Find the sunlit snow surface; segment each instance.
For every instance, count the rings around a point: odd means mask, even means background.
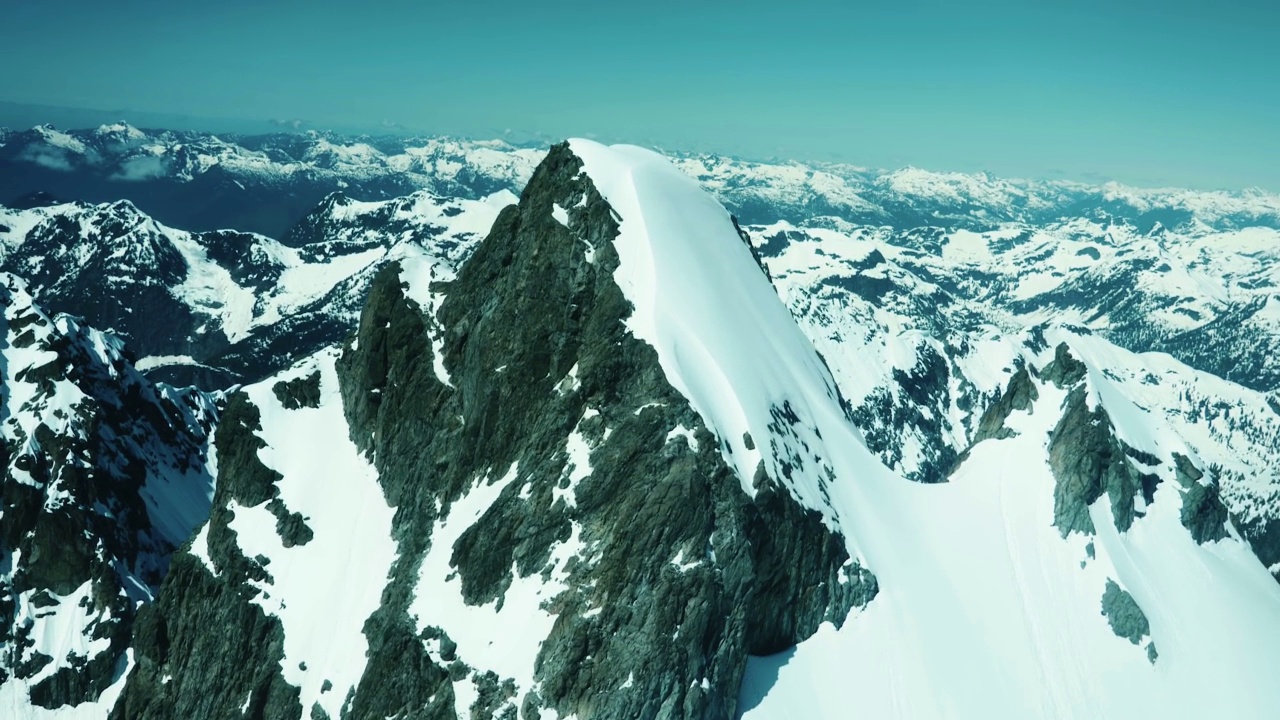
[[[748,449],[743,434],[749,431],[754,438],[769,437],[770,409],[788,399],[837,409],[835,385],[810,344],[776,296],[729,221],[729,215],[718,202],[659,155],[634,146],[607,147],[582,139],[570,143],[600,193],[623,219],[615,245],[621,262],[613,276],[635,309],[626,322],[633,335],[656,348],[666,377],[731,446],[728,457],[748,493],[763,448]],[[815,492],[810,505],[817,508],[816,488],[795,488],[799,493]]]
[[[262,592],[253,601],[280,619],[284,632],[283,679],[301,690],[300,702],[306,714],[316,702],[332,717],[337,719],[349,689],[357,684],[365,669],[367,644],[363,631],[364,621],[381,605],[381,594],[397,549],[390,535],[393,512],[384,499],[375,470],[349,439],[334,365],[338,350],[329,350],[270,380],[245,390],[261,412],[262,429],[258,434],[267,445],[257,453],[266,466],[280,473],[279,496],[289,511],[300,513],[315,535],[309,543],[286,548],[276,530],[276,519],[264,506],[233,507],[234,517],[230,525],[245,557],[265,556],[271,560],[266,568],[272,581],[257,585]],[[319,408],[284,409],[271,390],[276,381],[304,377],[317,370],[321,373],[321,400]],[[192,551],[199,556],[205,552],[203,530],[197,537]],[[332,689],[323,690],[326,680],[332,683]]]
[[[1280,588],[1243,543],[1234,538],[1198,547],[1180,523],[1180,491],[1166,479],[1147,514],[1125,534],[1116,533],[1105,498],[1093,508],[1097,559],[1087,560],[1084,537],[1062,538],[1052,525],[1054,481],[1046,463],[1046,437],[1059,418],[1064,392],[1045,384],[1031,413],[1015,413],[1008,423],[1020,436],[982,443],[947,485],[913,484],[890,472],[867,449],[833,398],[830,378],[741,243],[722,208],[659,156],[639,148],[571,142],[591,179],[623,220],[616,243],[622,265],[614,276],[636,309],[628,325],[639,338],[655,346],[667,376],[730,448],[729,458],[742,477],[750,477],[754,459],[738,444],[743,432],[767,439],[770,407],[789,399],[814,460],[793,478],[793,491],[808,505],[823,497],[819,469],[828,464],[835,471],[823,510],[845,534],[852,554],[863,560],[880,581],[881,593],[838,631],[828,624],[780,664],[772,658],[753,662],[743,694],[747,718],[985,718],[1280,717],[1280,685],[1273,676],[1280,663]],[[1185,448],[1168,427],[1103,385],[1092,367],[1089,380],[1094,403],[1101,396],[1123,437],[1141,449]],[[1160,658],[1152,665],[1142,649],[1113,634],[1101,612],[1101,597],[1108,577],[1130,592],[1147,615]]]

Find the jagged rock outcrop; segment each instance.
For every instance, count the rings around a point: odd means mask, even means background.
[[[1055,489],[1055,525],[1065,535],[1071,532],[1090,534],[1095,532],[1093,521],[1089,514],[1089,506],[1105,494],[1109,499],[1115,524],[1121,531],[1129,529],[1135,517],[1135,497],[1140,493],[1151,503],[1159,477],[1142,473],[1130,462],[1124,444],[1114,436],[1106,410],[1101,407],[1090,410],[1087,405],[1085,388],[1079,385],[1070,391],[1061,419],[1051,435],[1049,447],[1049,462],[1058,483]]]
[[[1064,342],[1056,346],[1053,361],[1046,365],[1041,373],[1044,380],[1051,382],[1060,389],[1071,388],[1085,378],[1087,371],[1086,365],[1073,356]]]
[[[15,682],[27,689],[32,704],[52,709],[93,700],[122,673],[138,604],[151,600],[168,571],[170,556],[208,512],[211,481],[206,465],[207,440],[217,414],[210,399],[201,393],[152,384],[128,363],[118,339],[87,328],[69,316],[50,317],[35,305],[20,280],[0,275],[0,303],[3,307],[3,421],[0,427],[0,600],[0,683]]]
[[[1026,412],[1031,410],[1034,402],[1039,398],[1039,393],[1025,365],[1023,365],[1011,377],[1003,394],[982,414],[973,440],[975,444],[987,439],[1004,439],[1015,435],[1014,431],[1005,426],[1005,422],[1014,411]]]
[[[1150,635],[1150,625],[1148,619],[1134,598],[1113,580],[1108,578],[1101,602],[1102,612],[1112,630],[1118,637],[1126,639],[1134,645],[1138,645]],[[1158,655],[1155,643],[1148,641],[1146,648],[1148,660],[1153,664],[1157,661]]]
[[[303,407],[318,407],[320,400],[320,373],[317,371],[307,376],[298,378],[288,381],[279,381],[273,387],[273,391],[284,407],[288,409],[297,409]]]
[[[420,711],[436,693],[450,693],[459,673],[432,662],[405,616],[413,596],[417,561],[432,546],[432,527],[483,478],[516,472],[492,504],[452,547],[452,558],[468,603],[499,601],[517,578],[555,575],[565,588],[554,600],[555,625],[536,656],[536,693],[523,688],[503,701],[533,717],[538,706],[584,717],[732,717],[746,656],[782,651],[812,633],[824,619],[840,623],[850,608],[867,602],[876,590],[873,577],[850,562],[841,540],[762,473],[756,478],[756,498],[747,497],[720,456],[717,441],[664,377],[653,349],[631,336],[623,322],[630,308],[613,280],[615,219],[566,145],[556,147],[540,167],[517,205],[504,211],[448,292],[437,318],[444,329],[439,348],[448,377],[437,376],[431,354],[435,322],[406,296],[393,269],[385,270],[374,287],[358,332],[339,365],[353,438],[374,457],[389,502],[397,508],[394,533],[401,547],[383,609],[370,620],[371,662],[352,709],[360,717]],[[567,545],[581,549],[563,566],[551,559]],[[481,692],[472,712],[508,712],[485,704]],[[554,218],[553,204],[568,209],[568,227]],[[458,646],[458,662],[466,663],[469,648]]]
[[[369,648],[362,676],[340,703],[344,718],[537,718],[543,709],[586,718],[732,718],[748,655],[779,653],[814,633],[823,621],[841,625],[852,607],[864,605],[877,593],[876,580],[848,556],[843,539],[760,468],[749,495],[721,455],[720,442],[665,377],[654,349],[633,337],[624,322],[632,310],[615,281],[617,220],[567,145],[553,149],[516,205],[507,208],[454,281],[430,285],[433,307],[421,304],[427,293],[397,262],[382,268],[373,283],[357,331],[345,344],[335,367],[348,434],[373,465],[386,503],[396,510],[387,530],[397,547],[378,607],[363,625]],[[271,591],[271,558],[246,556],[232,529],[241,508],[267,508],[283,546],[311,541],[309,521],[280,502],[280,474],[263,463],[262,417],[246,393],[229,398],[216,439],[220,479],[211,520],[176,562],[159,600],[146,610],[136,638],[138,663],[114,712],[119,719],[212,716],[240,713],[249,718],[327,717],[319,703],[305,708],[282,672],[286,627],[263,607]],[[527,667],[494,662],[492,651],[459,634],[458,617],[440,610],[436,599],[457,592],[463,612],[497,613],[509,605],[544,636],[487,627],[487,642],[529,659]],[[324,390],[319,375],[305,373],[271,384],[271,394],[284,410],[316,407]],[[304,478],[320,494],[335,479]]]
[[[1045,380],[1068,392],[1060,419],[1050,435],[1048,450],[1049,465],[1057,482],[1054,495],[1054,524],[1064,536],[1072,532],[1093,534],[1095,529],[1088,507],[1104,495],[1108,496],[1116,528],[1125,532],[1141,514],[1134,502],[1139,496],[1148,504],[1152,503],[1160,478],[1157,474],[1140,471],[1131,458],[1150,466],[1158,465],[1160,460],[1128,446],[1116,436],[1107,410],[1100,405],[1090,410],[1085,380],[1087,373],[1086,365],[1072,355],[1064,342],[1055,347],[1054,359],[1039,373]]]
[[[252,584],[266,579],[271,571],[262,558],[246,558],[241,551],[231,524],[238,507],[256,506],[276,499],[278,473],[263,465],[257,454],[264,444],[253,432],[261,429],[259,411],[242,392],[230,396],[216,431],[218,483],[208,524],[174,560],[169,576],[158,598],[141,612],[134,644],[137,663],[111,715],[116,720],[153,718],[237,716],[260,720],[296,720],[302,716],[298,689],[286,683],[279,670],[283,655],[283,631],[279,619],[269,615],[252,601],[263,591]],[[290,516],[278,504],[278,529],[284,532]]]
[[[1041,395],[1034,377],[1067,392],[1047,445],[1049,467],[1055,479],[1054,504],[1054,524],[1064,536],[1074,532],[1092,536],[1096,531],[1089,507],[1105,495],[1108,499],[1116,529],[1126,532],[1153,501],[1164,476],[1175,479],[1182,496],[1181,521],[1196,542],[1203,543],[1227,538],[1230,512],[1221,497],[1221,487],[1215,477],[1210,477],[1187,456],[1176,452],[1163,459],[1150,452],[1131,447],[1119,438],[1106,408],[1100,402],[1089,408],[1088,366],[1073,355],[1065,342],[1056,345],[1053,359],[1039,371],[1023,362],[1011,377],[1004,392],[983,412],[974,441],[1010,439],[1018,434],[1004,425],[1014,410],[1030,412]],[[1265,563],[1266,558],[1254,542],[1255,550]],[[957,466],[969,457],[967,449]]]
[[[1209,478],[1186,456],[1175,453],[1173,457],[1175,466],[1176,478],[1184,491],[1181,521],[1198,543],[1220,540],[1228,536],[1227,527],[1229,512],[1221,500],[1219,486],[1215,479]]]

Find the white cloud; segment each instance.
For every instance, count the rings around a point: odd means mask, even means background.
[[[119,170],[110,177],[114,180],[135,181],[141,181],[163,176],[167,172],[160,157],[150,155],[130,158],[122,162]]]
[[[65,153],[41,148],[30,148],[18,157],[46,168],[64,172],[72,171],[72,166],[66,157]]]

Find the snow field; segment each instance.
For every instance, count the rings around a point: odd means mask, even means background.
[[[746,718],[844,717],[853,711],[875,718],[1275,717],[1280,711],[1280,687],[1264,676],[1280,663],[1280,587],[1238,539],[1197,546],[1179,521],[1180,495],[1166,480],[1152,509],[1124,535],[1115,532],[1105,499],[1091,510],[1100,529],[1096,561],[1086,561],[1084,537],[1063,538],[1052,525],[1054,480],[1046,462],[1046,434],[1057,422],[1064,393],[1045,385],[1032,413],[1016,413],[1009,423],[1018,437],[982,443],[947,485],[914,485],[889,471],[869,452],[834,400],[831,379],[736,235],[723,208],[657,155],[643,149],[573,140],[571,146],[602,195],[623,219],[616,244],[622,264],[614,276],[635,308],[627,327],[656,349],[668,378],[729,447],[726,458],[744,480],[755,468],[736,440],[749,431],[765,452],[814,454],[790,487],[803,504],[820,507],[843,533],[853,556],[862,559],[879,580],[882,593],[838,631],[829,625],[797,648],[766,688],[748,687],[743,696],[756,698]],[[1148,615],[1160,658],[1153,665],[1142,650],[1113,634],[1099,608],[1108,577],[1130,591]],[[1122,437],[1139,442],[1171,433],[1121,396],[1110,398],[1092,370],[1090,385],[1115,417]],[[795,436],[770,434],[770,411],[785,401],[798,417]],[[821,468],[832,467],[836,479],[824,490]],[[1182,443],[1172,438],[1153,445],[1166,451]]]

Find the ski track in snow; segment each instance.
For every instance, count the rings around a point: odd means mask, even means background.
[[[755,466],[736,443],[745,430],[767,449],[769,409],[788,399],[803,425],[821,430],[804,436],[836,471],[824,512],[839,523],[853,556],[861,558],[880,581],[881,593],[839,631],[827,624],[773,672],[755,660],[749,682],[747,719],[845,717],[851,712],[874,718],[1007,718],[1192,717],[1274,718],[1280,715],[1280,688],[1270,676],[1280,664],[1280,588],[1243,543],[1233,539],[1197,546],[1179,521],[1179,491],[1166,479],[1147,515],[1122,536],[1115,531],[1105,497],[1094,506],[1098,558],[1085,564],[1084,537],[1062,538],[1052,525],[1054,480],[1045,461],[1045,436],[1057,421],[1062,392],[1044,385],[1034,413],[1016,413],[1008,422],[1021,436],[980,444],[950,484],[911,484],[888,470],[870,453],[833,399],[830,378],[729,224],[726,211],[660,156],[639,148],[573,140],[571,146],[600,192],[623,219],[616,243],[622,265],[614,275],[635,309],[628,328],[656,349],[667,377],[729,446],[728,460],[745,479]],[[1132,593],[1150,620],[1160,659],[1151,665],[1142,649],[1114,635],[1099,610],[1107,577]],[[821,496],[816,463],[794,477],[793,493],[808,506]],[[1133,407],[1123,396],[1105,401],[1114,417]]]

